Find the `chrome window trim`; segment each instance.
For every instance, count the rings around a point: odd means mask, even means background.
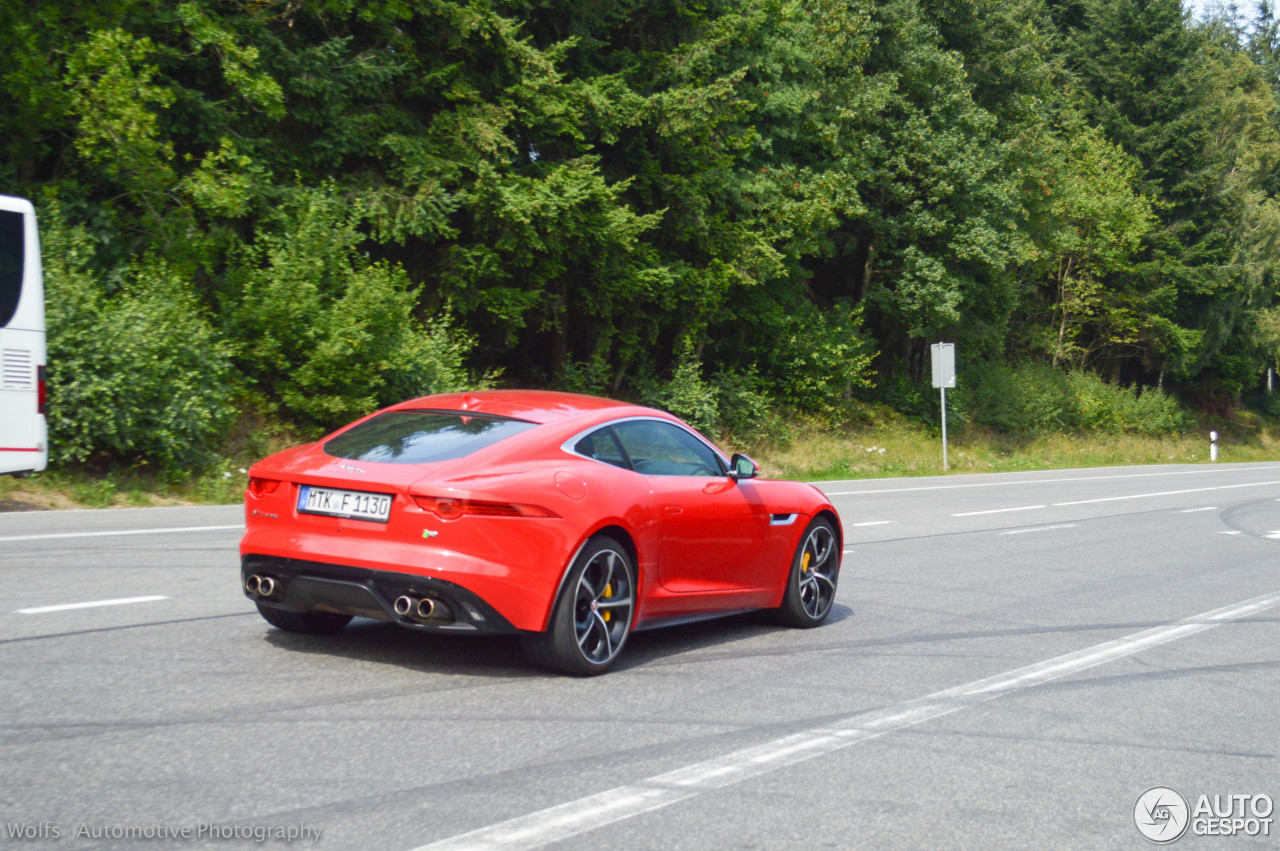
[[[573,448],[577,442],[597,431],[623,423],[638,421],[649,421],[661,423],[679,428],[710,449],[723,466],[720,476],[708,477],[676,477],[680,478],[728,478],[728,471],[732,469],[729,459],[715,446],[691,428],[679,422],[661,417],[638,415],[615,419],[587,428],[568,439],[559,447],[567,454],[617,469],[624,469],[578,452]],[[641,475],[650,475],[631,469],[626,470]]]

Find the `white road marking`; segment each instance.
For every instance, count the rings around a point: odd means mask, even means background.
[[[1070,524],[1065,524],[1042,526],[1007,531],[999,533],[1002,535],[1010,535],[1059,529],[1074,528],[1079,525],[1072,523]]]
[[[1055,503],[1054,507],[1060,507],[1147,498],[1222,490],[1262,486],[1280,485],[1280,481],[1261,482],[1209,487],[1174,491],[1137,494]]]
[[[1207,507],[1188,509],[1182,510],[1181,513],[1195,513],[1200,512],[1217,510],[1217,507],[1211,506]]]
[[[1236,535],[1243,534],[1239,531],[1233,531],[1219,531],[1219,534],[1232,535]]]
[[[38,540],[67,539],[92,537],[141,535],[209,531],[239,529],[243,529],[245,525],[241,524],[208,526],[178,527],[168,527],[145,529],[41,534],[0,537],[0,543],[4,542]]]
[[[1262,537],[1269,539],[1280,539],[1280,530],[1276,530],[1278,531],[1273,531],[1266,534]]]
[[[824,492],[828,496],[864,495],[939,490],[962,489],[1005,486],[1027,484],[1050,484],[1062,482],[1095,481],[1136,478],[1173,476],[1229,472],[1274,471],[1276,467],[1239,467],[1207,466],[1202,469],[1152,473],[1117,474],[1100,476],[1083,476],[972,483],[962,483],[868,490],[832,492]],[[809,482],[815,485],[865,481],[864,480],[835,480],[824,482]]]
[[[170,597],[154,595],[149,596],[115,599],[38,607],[16,610],[15,613],[26,614],[36,614],[99,607],[120,605],[165,600]]]
[[[894,521],[869,521],[865,522],[850,524],[855,527],[868,527],[882,525],[886,525],[891,523]]]
[[[1030,506],[1024,506],[959,513],[952,514],[953,517],[962,517],[983,515],[1030,510],[1039,509],[1047,507],[1046,505],[1032,505]]]
[[[704,792],[721,788],[868,740],[929,721],[1001,696],[1024,690],[1263,612],[1280,604],[1280,591],[1255,598],[939,692],[887,708],[847,716],[831,723],[621,786],[416,848],[414,851],[513,851],[533,849],[686,800]]]

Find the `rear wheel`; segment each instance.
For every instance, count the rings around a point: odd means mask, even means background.
[[[277,628],[290,632],[319,635],[332,634],[341,630],[351,621],[351,616],[332,613],[311,611],[296,613],[258,603],[257,607],[259,612],[266,621]]]
[[[825,620],[833,603],[837,585],[841,554],[837,535],[832,524],[824,518],[816,518],[806,529],[794,557],[782,605],[777,613],[784,624],[795,627],[808,628],[817,626]]]
[[[634,570],[626,549],[612,537],[600,536],[587,544],[574,562],[554,607],[548,630],[544,633],[525,637],[524,643],[527,653],[534,662],[550,669],[579,676],[598,675],[608,670],[616,660],[627,640],[634,616],[636,597]]]

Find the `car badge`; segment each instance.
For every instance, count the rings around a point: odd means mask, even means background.
[[[365,471],[363,469],[350,465],[345,464],[341,464],[338,466],[342,469],[346,470],[360,474],[365,474]]]
[[[441,534],[437,531],[430,530],[428,529],[424,529],[422,535],[422,539],[430,539],[435,537]]]

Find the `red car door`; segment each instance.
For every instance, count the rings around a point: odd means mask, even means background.
[[[615,424],[614,430],[630,458],[633,468],[646,477],[650,490],[651,507],[659,529],[659,582],[671,592],[710,592],[756,588],[771,584],[770,578],[762,575],[761,556],[770,518],[754,484],[729,478],[717,453],[699,438],[675,424],[657,420],[633,420]]]

